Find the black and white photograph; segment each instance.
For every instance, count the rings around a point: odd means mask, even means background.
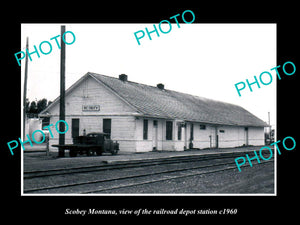
[[[22,87],[26,94],[23,124],[23,178],[23,195],[91,195],[208,195],[276,195],[276,153],[270,144],[275,141],[276,119],[276,70],[270,70],[276,66],[276,24],[204,24],[184,23],[183,19],[191,21],[193,13],[187,11],[180,24],[165,22],[158,25],[148,24],[22,24],[22,51],[19,55],[23,83]],[[286,69],[290,74],[293,65],[286,65]],[[62,83],[65,87],[65,94],[60,89]]]

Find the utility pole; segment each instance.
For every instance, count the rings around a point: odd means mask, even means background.
[[[25,131],[26,115],[26,105],[27,89],[27,84],[28,68],[28,54],[26,54],[25,63],[25,71],[24,82],[23,103],[23,142],[25,139]],[[29,40],[27,36],[26,41],[26,49],[28,49],[28,42]]]
[[[268,144],[271,144],[271,130],[270,117],[270,112],[268,112],[268,117],[269,131],[269,137],[270,143]]]
[[[60,109],[59,120],[65,120],[65,44],[63,40],[63,35],[65,32],[65,26],[61,26],[61,48],[60,67]],[[61,133],[59,135],[59,145],[64,145],[65,143],[65,133],[64,135],[65,127],[65,123],[59,123],[59,129]],[[64,157],[65,155],[65,153],[64,148],[59,148],[59,152],[58,156],[60,157]]]

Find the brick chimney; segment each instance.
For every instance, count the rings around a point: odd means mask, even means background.
[[[164,90],[164,84],[160,83],[158,85],[157,83],[157,88],[162,89],[160,90]]]
[[[125,74],[121,74],[120,76],[119,74],[119,79],[122,81],[128,81],[128,76]]]

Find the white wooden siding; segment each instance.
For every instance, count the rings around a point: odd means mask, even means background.
[[[185,147],[189,149],[191,122],[187,122],[186,127],[182,128],[181,140],[178,140],[177,132],[178,132],[177,122],[181,122],[183,120],[171,120],[173,124],[172,140],[166,140],[166,119],[144,118],[132,107],[123,101],[103,84],[99,83],[88,75],[80,84],[66,95],[66,121],[69,126],[69,130],[65,135],[65,143],[68,144],[72,143],[71,133],[72,127],[72,118],[79,118],[79,134],[82,135],[85,128],[86,133],[95,132],[103,132],[103,119],[111,119],[111,138],[120,143],[120,151],[129,152],[141,152],[152,151],[155,146],[157,150],[183,151]],[[194,134],[193,147],[201,149],[215,147],[216,141],[216,128],[219,139],[219,147],[222,148],[242,146],[246,144],[246,133],[244,127],[226,126],[211,125],[193,122],[194,128]],[[264,128],[248,127],[248,145],[264,145]],[[56,104],[47,111],[51,114],[50,123],[55,125],[58,120],[59,110],[59,104]],[[100,111],[82,111],[82,105],[100,105]],[[143,119],[148,119],[148,136],[147,141],[143,139]],[[54,137],[50,139],[50,149],[52,144],[58,144],[58,134],[53,126],[51,129]],[[157,120],[157,134],[155,135],[153,120]],[[205,130],[200,130],[200,124],[207,126]],[[153,139],[157,136],[157,142]],[[224,133],[219,132],[224,129]]]
[[[108,88],[101,84],[97,82],[93,78],[89,76],[84,80],[75,88],[67,94],[65,99],[66,105],[66,109],[65,114],[68,115],[113,115],[131,113],[136,113],[134,109],[128,105],[114,94]],[[100,105],[100,111],[83,111],[82,108],[83,105]],[[49,109],[49,113],[52,115],[59,115],[59,103]]]

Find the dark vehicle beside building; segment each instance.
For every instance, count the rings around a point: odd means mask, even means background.
[[[81,155],[85,154],[88,156],[97,155],[99,156],[106,152],[113,154],[111,155],[115,155],[118,153],[119,149],[119,143],[110,139],[110,135],[106,133],[95,132],[82,136],[77,136],[73,138],[73,144],[57,145],[51,145],[54,147],[62,148],[65,150],[69,150],[69,155],[72,157],[76,157],[78,153],[79,154]]]

